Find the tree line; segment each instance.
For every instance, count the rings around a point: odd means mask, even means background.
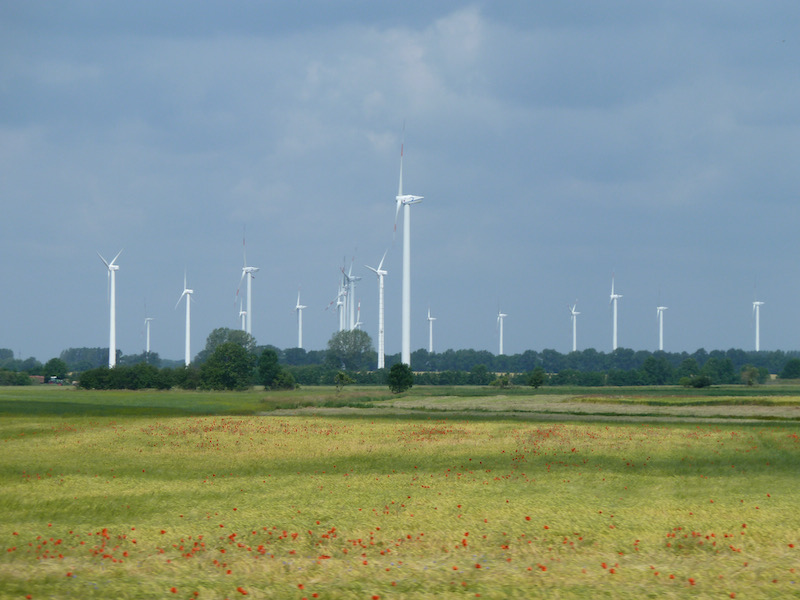
[[[326,350],[282,349],[270,345],[258,346],[252,336],[243,331],[219,328],[211,332],[205,345],[188,368],[179,361],[162,360],[157,353],[125,355],[118,351],[117,366],[108,370],[108,348],[69,348],[43,365],[34,359],[14,359],[12,350],[0,349],[0,385],[18,385],[31,382],[27,375],[42,375],[46,380],[78,375],[86,387],[160,388],[181,387],[189,389],[236,389],[255,384],[286,388],[296,385],[336,385],[341,373],[347,373],[349,382],[386,385],[390,367],[400,363],[400,353],[385,356],[386,369],[376,370],[377,355],[369,335],[361,330],[336,332],[329,341]],[[426,385],[485,385],[498,382],[525,384],[534,371],[544,374],[543,385],[635,385],[758,382],[773,374],[786,378],[800,378],[800,369],[795,377],[786,372],[793,364],[800,364],[800,351],[745,351],[737,349],[672,353],[644,351],[621,348],[609,353],[589,349],[565,354],[549,349],[512,355],[500,355],[468,349],[429,353],[424,348],[413,352],[411,357],[416,383]],[[231,343],[242,351],[226,346],[224,355],[219,348]],[[271,365],[262,367],[262,360]]]

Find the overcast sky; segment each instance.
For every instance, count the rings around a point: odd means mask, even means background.
[[[546,349],[571,351],[570,304],[578,299],[578,349],[612,350],[610,287],[614,272],[619,299],[619,346],[657,350],[656,305],[666,305],[665,350],[755,349],[753,300],[761,300],[761,350],[800,350],[800,36],[800,3],[792,1],[552,2],[353,1],[35,2],[13,0],[0,3],[0,346],[45,361],[69,347],[108,347],[107,272],[96,252],[110,259],[121,250],[117,280],[117,343],[125,355],[144,351],[144,315],[152,317],[152,350],[171,360],[183,357],[184,308],[175,309],[186,273],[196,301],[192,307],[192,354],[201,350],[212,328],[239,326],[237,296],[245,229],[248,263],[261,268],[253,283],[253,334],[260,345],[297,346],[296,300],[299,288],[304,306],[304,347],[322,350],[339,325],[331,304],[344,262],[363,278],[357,290],[365,328],[377,343],[377,279],[364,265],[376,265],[386,249],[386,352],[400,352],[401,222],[395,244],[392,237],[403,125],[405,121],[404,192],[426,197],[412,208],[412,349],[427,347],[427,309],[435,316],[434,350],[469,348],[498,351],[497,312],[505,312],[505,353]]]

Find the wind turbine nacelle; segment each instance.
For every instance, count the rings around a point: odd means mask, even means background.
[[[412,204],[419,203],[424,197],[421,196],[407,195],[396,196],[396,200],[401,204]]]

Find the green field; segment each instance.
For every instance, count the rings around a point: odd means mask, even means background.
[[[682,389],[584,390],[548,391],[426,388],[397,398],[383,388],[313,388],[283,393],[91,392],[45,387],[0,389],[0,598],[353,598],[600,598],[786,598],[800,595],[800,389],[763,387],[750,390],[740,387],[700,395]]]

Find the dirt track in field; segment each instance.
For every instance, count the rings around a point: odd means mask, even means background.
[[[443,396],[402,398],[374,403],[369,407],[344,407],[340,408],[316,407],[277,410],[266,414],[279,415],[318,415],[411,416],[416,415],[463,417],[506,417],[518,419],[545,420],[685,421],[720,422],[730,421],[741,422],[786,421],[800,422],[800,405],[785,403],[771,405],[741,404],[741,399],[731,399],[731,404],[724,404],[724,398],[715,398],[714,403],[691,405],[653,405],[630,402],[605,402],[599,398],[595,401],[585,399],[576,400],[574,396],[562,395],[539,395],[531,397],[506,396],[482,397],[465,397]]]

